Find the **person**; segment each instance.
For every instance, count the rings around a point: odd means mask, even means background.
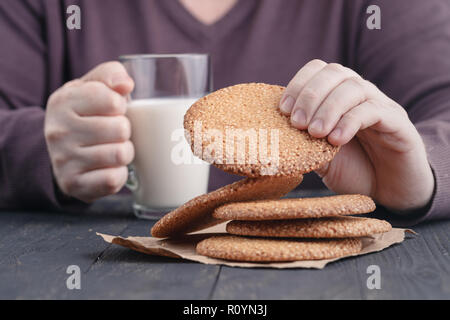
[[[133,161],[134,149],[130,140],[131,128],[126,116],[126,95],[133,91],[134,82],[116,60],[120,54],[203,52],[212,54],[215,89],[243,82],[262,82],[287,86],[280,103],[280,110],[289,115],[293,126],[308,131],[313,137],[326,137],[330,143],[342,147],[332,162],[317,171],[328,188],[338,193],[358,193],[370,195],[394,219],[410,225],[426,220],[450,217],[450,163],[450,7],[446,0],[363,1],[291,0],[144,0],[126,1],[104,0],[3,0],[0,4],[0,156],[0,208],[60,208],[92,202],[102,197],[119,192],[127,178],[126,165]],[[67,10],[72,4],[80,7],[80,28],[69,28],[67,22],[73,12]],[[214,187],[237,179],[214,170],[212,177]],[[379,19],[377,28],[371,28],[368,19]],[[316,182],[311,177],[304,184],[307,188]],[[378,18],[368,7],[376,4]]]

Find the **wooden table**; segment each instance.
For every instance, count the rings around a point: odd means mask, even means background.
[[[295,269],[287,270],[265,269],[246,269],[214,266],[142,254],[104,242],[95,232],[126,236],[148,236],[152,222],[135,219],[130,212],[130,202],[115,198],[94,207],[90,213],[76,214],[25,212],[0,212],[0,299],[7,299],[224,299],[450,299],[450,243],[449,239],[450,221],[433,222],[413,227],[420,235],[408,237],[402,244],[391,247],[381,252],[343,260],[330,264],[324,270]],[[66,281],[69,276],[66,272],[69,265],[78,265],[81,271],[81,290],[67,290]],[[368,290],[366,282],[369,275],[366,268],[371,265],[379,265],[381,272],[381,289]]]

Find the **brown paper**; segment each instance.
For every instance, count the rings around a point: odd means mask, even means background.
[[[151,237],[131,237],[125,238],[118,236],[112,236],[98,233],[106,242],[120,245],[143,253],[177,258],[181,258],[206,264],[224,265],[232,267],[257,268],[309,268],[322,269],[329,263],[335,261],[351,256],[356,256],[374,252],[380,251],[394,244],[403,242],[405,236],[405,232],[415,233],[411,230],[407,229],[393,228],[391,231],[384,233],[362,238],[363,245],[362,249],[359,253],[334,259],[270,263],[238,262],[219,259],[211,258],[197,254],[195,248],[197,243],[205,238],[225,232],[225,228],[226,222],[217,226],[202,230],[178,239],[162,239]]]

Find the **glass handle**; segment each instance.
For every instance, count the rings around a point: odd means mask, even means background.
[[[132,191],[135,191],[138,187],[139,185],[136,173],[134,167],[131,165],[129,165],[128,168],[128,178],[126,183],[126,187]]]

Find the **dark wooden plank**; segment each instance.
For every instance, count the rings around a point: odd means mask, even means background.
[[[86,282],[84,297],[94,298],[121,299],[208,299],[219,271],[219,266],[206,265],[168,258],[147,255],[116,246],[112,246],[105,251],[85,276]],[[123,234],[123,236],[144,236],[149,234],[150,225],[141,221],[132,221]]]
[[[97,231],[119,235],[134,218],[130,212],[108,210],[100,215],[101,209],[99,204],[92,209],[91,214],[81,214],[4,212],[0,212],[0,299],[15,299],[36,298],[45,299],[79,297],[83,296],[82,290],[68,290],[66,286],[66,280],[69,276],[66,272],[68,265],[78,265],[82,272],[86,272],[99,256],[109,245],[101,240],[94,234]]]
[[[212,297],[218,299],[432,299],[450,299],[450,272],[449,241],[450,221],[441,221],[420,226],[414,228],[421,235],[413,237],[409,236],[402,244],[396,245],[381,252],[343,260],[331,264],[322,270],[307,270],[303,269],[291,270],[240,269],[224,267],[221,272],[214,292]],[[368,265],[379,265],[381,272],[381,290],[368,290],[366,283],[368,275],[366,272]]]
[[[449,244],[448,234],[450,230],[450,221],[441,221],[421,225],[414,228],[419,234],[415,236],[408,236],[408,239],[402,244],[396,246],[391,250],[385,252],[381,255],[370,255],[366,259],[358,261],[358,268],[362,269],[368,264],[379,264],[382,275],[382,290],[365,290],[365,298],[372,299],[450,299],[450,258],[448,254]]]
[[[353,272],[355,269],[355,259],[351,258],[345,260],[339,261],[328,266],[324,270],[302,269],[286,269],[282,270],[272,269],[244,269],[223,267],[216,288],[212,297],[214,299],[330,299],[340,296],[341,298],[356,299],[360,297],[360,282],[357,276]]]

